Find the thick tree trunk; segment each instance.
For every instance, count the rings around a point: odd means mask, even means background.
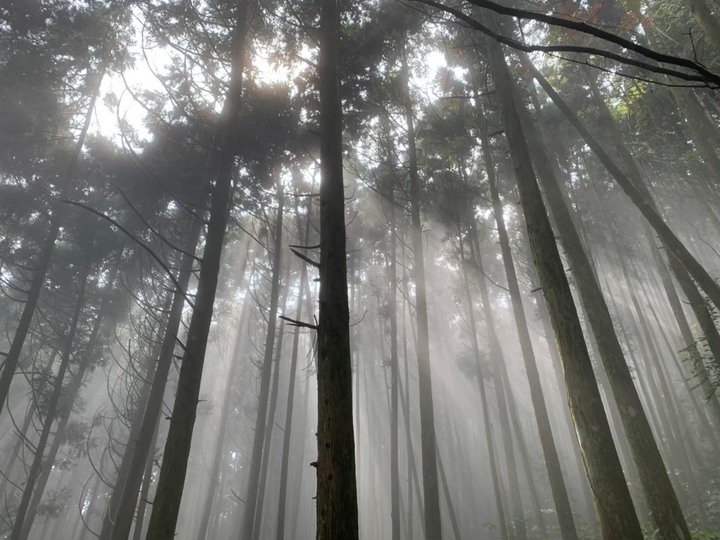
[[[197,217],[192,220],[186,243],[183,248],[185,252],[180,261],[177,279],[180,289],[174,291],[172,303],[168,317],[158,359],[139,431],[136,437],[128,442],[127,452],[133,452],[125,482],[116,485],[115,489],[121,489],[117,506],[109,506],[106,517],[112,526],[109,532],[111,540],[127,540],[130,532],[148,455],[154,450],[153,442],[158,423],[167,381],[172,361],[186,299],[185,295],[193,270],[194,255],[202,228],[202,221]]]
[[[250,1],[238,0],[236,7],[232,46],[233,55],[229,87],[222,114],[224,124],[217,160],[217,172],[211,196],[210,214],[196,297],[181,366],[174,406],[164,452],[162,466],[149,524],[147,540],[173,540],[182,496],[196,414],[206,348],[211,323],[221,257],[232,194],[232,180],[237,146],[235,142],[242,102],[242,83],[246,48],[247,22]]]
[[[617,405],[619,414],[651,513],[654,522],[658,529],[658,537],[669,540],[678,538],[678,531],[684,531],[680,537],[689,540],[689,530],[673,488],[627,364],[606,303],[572,216],[565,202],[546,149],[536,129],[525,111],[521,110],[520,116],[534,152],[534,163],[551,211],[561,233],[561,238],[595,339],[600,357]]]
[[[642,540],[643,536],[615,447],[572,296],[534,173],[516,105],[515,90],[501,48],[497,43],[488,42],[489,58],[497,95],[501,101],[504,123],[517,178],[523,212],[533,256],[554,329],[562,360],[569,400],[584,458],[586,469],[598,508],[603,538],[612,539]]]
[[[318,406],[317,515],[317,540],[358,540],[358,518],[352,397],[352,365],[350,344],[346,252],[346,237],[343,174],[342,130],[342,113],[340,91],[340,14],[337,0],[321,0],[321,27],[319,64],[321,143],[320,234],[320,288],[317,351]]]

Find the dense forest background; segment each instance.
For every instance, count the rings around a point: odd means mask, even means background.
[[[720,203],[720,8],[715,0],[311,0],[299,2],[268,0],[4,0],[0,10],[0,537],[12,539],[333,539],[661,540],[720,539]]]

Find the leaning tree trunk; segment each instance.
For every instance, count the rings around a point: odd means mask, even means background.
[[[513,312],[528,380],[537,427],[560,528],[563,540],[577,540],[577,533],[567,491],[544,397],[523,305],[515,269],[513,263],[509,239],[504,220],[502,204],[500,200],[486,125],[484,118],[480,123],[482,152],[485,160],[495,220],[497,225],[504,267],[510,293]]]
[[[104,74],[100,73],[85,116],[83,125],[69,162],[62,174],[58,183],[60,194],[59,200],[53,210],[48,232],[36,265],[21,316],[8,352],[4,360],[0,377],[0,414],[6,402],[13,378],[18,365],[22,349],[25,343],[50,263],[54,248],[66,211],[67,205],[63,202],[70,194],[73,180],[93,115],[95,105]]]
[[[547,151],[535,127],[524,110],[520,110],[519,114],[534,151],[534,162],[549,205],[562,237],[562,241],[597,345],[599,354],[616,403],[622,424],[653,520],[658,529],[658,537],[669,540],[679,538],[690,539],[689,530],[669,477],[626,361],[625,356],[617,336],[609,310],[572,216],[566,204]]]
[[[58,451],[65,438],[65,432],[72,412],[73,406],[79,395],[85,379],[85,373],[91,365],[93,355],[98,352],[97,341],[101,339],[100,330],[102,326],[110,305],[110,295],[104,297],[93,325],[83,359],[75,374],[65,397],[63,406],[59,413],[59,422],[41,474],[38,480],[25,520],[21,534],[20,539],[24,540],[28,538],[39,506],[52,471]],[[107,288],[111,292],[116,282],[117,268],[113,266]]]
[[[720,286],[684,245],[665,222],[652,203],[617,165],[610,155],[593,135],[586,128],[577,115],[559,95],[541,73],[529,60],[526,56],[521,55],[523,65],[529,69],[533,76],[570,123],[578,132],[615,180],[624,192],[638,209],[658,235],[669,251],[682,265],[699,286],[707,295],[714,305],[720,309]]]
[[[173,356],[186,299],[185,295],[193,270],[194,255],[202,228],[202,220],[196,216],[192,220],[186,242],[183,247],[184,253],[180,260],[177,280],[179,288],[174,291],[172,303],[168,317],[161,346],[139,432],[134,440],[130,440],[125,452],[133,452],[125,481],[121,484],[116,484],[115,489],[121,490],[117,506],[112,506],[113,494],[110,505],[106,511],[106,522],[109,528],[105,533],[112,540],[127,540],[131,529],[139,492],[148,456],[154,448],[154,439],[161,411],[168,376],[173,360]]]
[[[321,0],[319,75],[321,144],[320,229],[320,285],[317,333],[318,423],[317,434],[317,540],[358,540],[358,519],[352,391],[352,366],[350,344],[347,276],[342,137],[342,111],[340,91],[340,14],[337,0]]]
[[[521,202],[532,253],[548,308],[561,355],[570,405],[581,446],[586,469],[598,509],[603,539],[642,540],[643,535],[625,479],[602,402],[576,308],[532,166],[516,103],[515,91],[500,45],[494,42],[488,42],[490,65],[498,97],[501,102],[506,133],[517,178]]]
[[[186,346],[182,360],[173,410],[163,456],[163,461],[147,535],[147,540],[172,540],[175,535],[175,529],[181,502],[197,408],[207,341],[210,328],[224,238],[232,196],[232,181],[235,157],[237,151],[236,136],[242,103],[242,83],[246,48],[247,20],[250,1],[238,0],[232,42],[232,63],[229,87],[222,114],[224,124],[217,157],[217,171],[211,197],[211,204],[205,245],[191,321],[188,330]]]
[[[52,426],[55,420],[63,388],[63,383],[69,364],[81,313],[85,302],[85,294],[91,265],[89,261],[82,268],[79,280],[79,290],[67,335],[65,337],[60,366],[56,376],[52,393],[49,399],[40,437],[35,447],[35,454],[27,476],[26,484],[16,513],[12,530],[10,534],[10,540],[21,540],[26,518],[35,484],[40,476],[45,448],[50,435]]]

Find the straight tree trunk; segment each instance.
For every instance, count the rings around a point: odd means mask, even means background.
[[[512,435],[511,422],[508,410],[509,401],[505,391],[506,382],[501,365],[506,362],[497,335],[480,253],[476,250],[477,236],[473,216],[470,220],[470,262],[476,270],[476,275],[480,288],[480,295],[483,306],[483,312],[487,331],[490,359],[493,369],[492,375],[496,393],[501,430],[506,461],[512,506],[511,521],[512,527],[518,540],[527,540],[527,533],[518,477],[514,443]],[[540,513],[538,517],[538,525],[540,529],[544,529],[544,521]],[[469,286],[466,282],[466,295],[469,304],[471,300]],[[534,492],[535,487],[531,477],[529,481]],[[468,272],[463,270],[464,275]]]
[[[511,538],[504,506],[498,471],[495,442],[486,390],[481,358],[477,336],[475,317],[468,281],[466,263],[464,259],[464,251],[462,247],[462,236],[460,236],[460,262],[462,271],[463,285],[468,312],[469,330],[474,357],[477,377],[481,400],[484,427],[488,450],[488,458],[493,486],[497,507],[501,537],[505,540]],[[498,361],[494,357],[491,361]]]
[[[297,381],[297,368],[299,349],[300,326],[297,326],[294,331],[291,358],[284,429],[278,505],[276,540],[285,540],[285,517],[287,500],[290,448],[292,436],[295,388]],[[300,321],[303,315],[302,304],[306,293],[307,281],[307,264],[302,261],[299,283],[295,320]],[[308,215],[304,235],[299,222],[299,214],[296,207],[296,218],[298,222],[298,238],[304,238],[304,245],[308,245],[310,228],[310,216]]]
[[[243,523],[240,536],[241,540],[250,540],[256,538],[255,530],[261,526],[256,512],[258,503],[265,431],[268,423],[268,408],[270,400],[270,388],[272,380],[273,356],[277,323],[280,287],[283,219],[283,207],[284,201],[280,179],[278,179],[278,207],[275,228],[274,246],[272,253],[272,277],[268,321],[260,383],[259,403],[254,432],[253,446],[250,463],[248,485],[245,500],[245,508],[243,514]]]
[[[441,540],[442,532],[436,452],[436,441],[429,344],[429,332],[424,253],[420,207],[421,203],[421,190],[415,141],[414,118],[409,89],[409,72],[405,48],[403,48],[403,62],[401,78],[404,111],[407,131],[407,145],[410,186],[412,248],[414,257],[413,268],[416,296],[417,339],[416,344],[419,375],[421,438],[426,540]]]
[[[220,475],[220,471],[224,453],[227,424],[231,408],[232,396],[240,369],[246,328],[249,314],[250,295],[247,291],[241,308],[240,321],[238,327],[224,393],[217,438],[215,442],[215,449],[209,475],[210,485],[200,521],[199,533],[201,540],[212,540],[210,533],[210,519],[217,492]],[[244,277],[247,266],[248,258],[246,257],[240,275]]]
[[[358,518],[352,397],[352,363],[350,346],[343,169],[342,132],[342,111],[340,91],[340,14],[337,0],[321,0],[319,71],[321,146],[320,227],[320,275],[319,316],[317,328],[318,427],[317,432],[317,540],[358,540]]]
[[[390,329],[390,361],[391,377],[390,386],[391,390],[390,405],[390,457],[391,469],[390,473],[391,493],[391,540],[400,540],[401,532],[400,487],[399,458],[399,366],[398,343],[397,304],[397,233],[395,207],[394,186],[390,186],[389,191],[390,231],[389,282],[390,292],[389,307]]]
[[[598,508],[603,539],[642,540],[643,536],[615,447],[610,428],[604,409],[572,295],[531,163],[528,147],[523,133],[512,80],[499,44],[488,41],[489,57],[491,70],[501,104],[506,133],[517,178],[521,202],[532,253],[551,317],[562,360],[569,400],[584,458],[586,469]]]

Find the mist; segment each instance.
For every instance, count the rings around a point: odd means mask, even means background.
[[[38,1],[0,5],[0,538],[15,540],[261,540],[465,540],[720,540],[720,124],[720,9],[708,0],[545,2],[472,0],[258,1],[252,0],[116,2]]]

